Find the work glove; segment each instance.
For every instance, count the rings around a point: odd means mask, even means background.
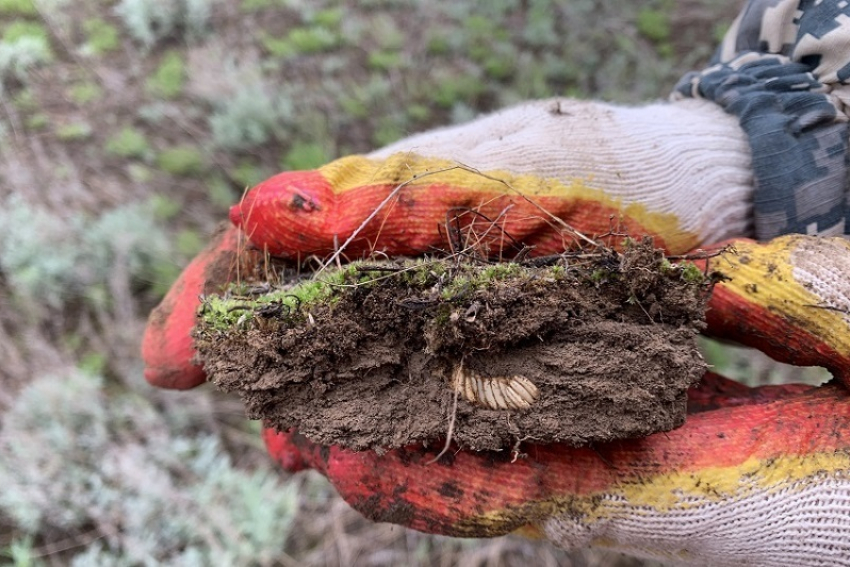
[[[671,255],[725,241],[727,252],[703,261],[732,279],[716,285],[707,316],[710,334],[751,344],[786,362],[826,366],[837,379],[822,387],[791,385],[748,388],[709,373],[689,395],[689,417],[678,430],[582,448],[522,444],[515,453],[450,451],[434,461],[441,448],[411,446],[383,453],[317,446],[293,431],[264,430],[270,454],[290,471],[311,467],[323,472],[351,505],[373,520],[395,522],[426,532],[487,538],[520,529],[545,536],[561,547],[605,546],[642,556],[695,564],[846,565],[850,556],[850,398],[846,389],[850,364],[850,250],[845,239],[793,235],[760,244],[739,237],[771,238],[787,231],[838,234],[844,230],[844,208],[817,195],[844,191],[841,122],[837,96],[814,76],[800,92],[771,91],[786,64],[811,56],[812,47],[795,59],[787,41],[778,43],[779,65],[725,58],[721,47],[715,67],[683,81],[672,103],[631,108],[564,100],[529,103],[464,125],[415,136],[369,155],[344,158],[312,172],[286,172],[252,189],[231,211],[231,222],[188,267],[150,319],[143,346],[147,379],[156,386],[188,389],[204,381],[203,370],[194,361],[190,334],[200,294],[218,292],[269,254],[298,261],[310,256],[354,259],[367,254],[415,254],[470,245],[456,239],[455,222],[498,226],[479,247],[491,257],[558,252],[589,239],[650,235]],[[747,20],[777,22],[774,32],[787,39],[789,26],[802,29],[806,17],[784,17],[791,2],[749,3],[730,33],[755,29],[758,38],[768,32]],[[775,168],[793,161],[792,192],[769,193],[783,187],[763,154],[775,149]],[[802,157],[786,136],[805,141]]]

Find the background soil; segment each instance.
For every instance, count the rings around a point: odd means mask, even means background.
[[[258,423],[246,421],[240,401],[205,389],[184,393],[152,391],[142,379],[137,349],[146,315],[246,187],[280,170],[309,168],[340,155],[369,150],[416,131],[466,119],[525,98],[566,95],[636,103],[665,96],[680,75],[703,64],[742,3],[738,0],[635,1],[551,0],[424,1],[415,0],[0,0],[0,358],[0,562],[19,564],[81,564],[222,562],[269,565],[637,565],[641,562],[598,550],[563,551],[518,538],[472,541],[433,537],[392,526],[367,523],[338,499],[323,479],[314,475],[287,476],[271,468],[258,440]],[[727,349],[710,343],[711,363],[727,362],[732,377],[801,378],[800,370],[781,370],[748,352],[730,359]]]

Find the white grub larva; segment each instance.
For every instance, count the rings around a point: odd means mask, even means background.
[[[508,410],[512,409],[521,410],[529,408],[539,396],[539,390],[529,379],[518,375],[511,377],[483,377],[471,370],[464,368],[462,364],[458,364],[453,371],[451,383],[453,390],[471,403],[491,409],[501,410]]]

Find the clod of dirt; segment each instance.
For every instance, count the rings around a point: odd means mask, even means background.
[[[562,442],[577,445],[641,436],[678,427],[685,422],[687,389],[700,379],[706,366],[695,344],[711,283],[695,266],[671,264],[647,240],[620,253],[605,249],[528,263],[462,264],[456,258],[349,266],[328,276],[274,287],[245,285],[204,301],[196,331],[196,346],[210,380],[223,390],[240,392],[249,416],[282,430],[294,427],[310,439],[324,445],[336,444],[355,449],[387,449],[450,437],[462,447],[478,450],[512,449],[521,441]]]

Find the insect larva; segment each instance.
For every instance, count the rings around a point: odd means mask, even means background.
[[[519,375],[511,377],[483,377],[471,370],[465,369],[462,364],[458,364],[453,371],[451,384],[454,391],[471,403],[491,409],[527,409],[539,396],[539,389],[528,379]]]

